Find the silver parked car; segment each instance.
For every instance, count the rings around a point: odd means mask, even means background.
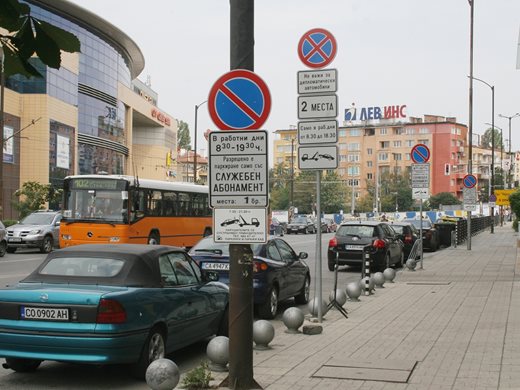
[[[28,215],[18,223],[7,228],[7,253],[14,253],[19,248],[39,248],[42,253],[48,253],[52,251],[53,247],[59,247],[59,229],[62,216],[61,212],[53,211],[37,211]]]
[[[2,257],[5,255],[7,247],[7,234],[6,229],[2,222],[0,220],[0,257]]]

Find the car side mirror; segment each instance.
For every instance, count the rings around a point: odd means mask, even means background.
[[[308,253],[306,252],[300,252],[298,256],[298,258],[304,260],[302,259],[307,259],[308,257]]]

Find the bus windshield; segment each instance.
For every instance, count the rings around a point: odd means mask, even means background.
[[[79,220],[85,220],[104,221],[116,223],[128,223],[128,212],[127,208],[128,200],[128,191],[119,189],[123,187],[112,180],[112,184],[107,183],[103,186],[101,186],[91,183],[90,188],[80,188],[84,186],[72,181],[68,189],[65,189],[64,196],[64,219],[68,221]],[[113,185],[113,189],[109,187]]]

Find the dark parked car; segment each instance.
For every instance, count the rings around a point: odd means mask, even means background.
[[[337,255],[338,265],[362,266],[363,262],[363,249],[366,247],[371,259],[371,272],[385,269],[388,263],[390,266],[400,264],[404,259],[403,244],[395,232],[388,223],[377,221],[353,221],[343,223],[339,226],[335,235],[329,242],[328,249],[328,269],[333,272],[336,262]]]
[[[412,223],[403,221],[395,221],[390,224],[394,230],[398,235],[404,245],[404,261],[406,262],[415,243],[419,238],[419,231]],[[417,251],[416,259],[419,256]]]
[[[434,225],[427,219],[423,219],[422,222],[423,244],[423,249],[427,249],[434,252],[439,248],[440,240],[439,233],[436,229]],[[412,223],[417,229],[419,231],[421,224],[421,220],[415,219],[405,219],[404,221]]]
[[[298,216],[293,218],[287,226],[287,234],[296,233],[294,234],[301,233],[305,234],[310,233],[316,233],[317,227],[313,220],[309,217],[303,216]]]
[[[267,243],[251,245],[254,256],[253,272],[254,300],[255,308],[259,317],[271,320],[276,315],[279,301],[294,297],[298,304],[307,303],[309,299],[310,269],[303,260],[307,258],[307,253],[303,252],[296,254],[289,244],[280,238],[270,237]],[[225,283],[229,283],[229,243],[215,243],[212,237],[207,237],[198,242],[188,253],[197,261],[203,270],[210,270],[219,272],[219,280]]]
[[[126,244],[86,244],[52,251],[36,270],[15,286],[0,290],[0,356],[6,358],[6,366],[18,372],[35,371],[43,360],[95,364],[133,364],[132,373],[142,379],[149,364],[173,351],[204,339],[214,334],[228,335],[228,304],[229,288],[224,284],[217,281],[217,273],[202,271],[183,249],[169,246]]]
[[[6,229],[2,222],[0,220],[0,257],[2,257],[5,255],[7,247],[7,234]]]

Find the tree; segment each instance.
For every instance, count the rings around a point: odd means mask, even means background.
[[[189,151],[191,150],[191,140],[189,127],[187,123],[181,120],[179,123],[177,142],[178,149],[183,149]]]
[[[21,188],[15,191],[14,196],[18,198],[12,202],[13,205],[19,213],[20,219],[31,213],[42,208],[47,203],[60,203],[63,192],[61,189],[56,189],[50,184],[41,184],[37,182],[30,181],[24,183]]]
[[[269,178],[270,210],[288,210],[290,206],[290,187],[292,178],[290,169],[286,167],[282,162],[269,170]]]
[[[321,201],[321,212],[329,214],[332,213],[339,213],[340,210],[346,210],[346,201],[350,192],[346,185],[339,177],[335,171],[330,171],[322,178],[320,195]]]
[[[460,205],[461,203],[452,193],[448,192],[441,192],[430,197],[428,203],[429,203],[429,207],[432,209],[438,210],[439,209],[441,205]]]
[[[0,5],[0,27],[4,28],[9,33],[0,35],[0,41],[4,54],[4,73],[5,77],[17,74],[21,74],[27,77],[42,77],[36,69],[29,61],[34,54],[46,65],[52,68],[59,69],[61,62],[61,51],[72,52],[80,52],[80,41],[74,34],[31,16],[29,6],[16,0],[1,0]]]
[[[486,148],[491,148],[492,144],[493,129],[492,128],[488,128],[484,133],[481,138],[481,145]],[[494,141],[495,149],[501,149],[502,147],[502,136],[500,131],[495,127],[494,136]]]

